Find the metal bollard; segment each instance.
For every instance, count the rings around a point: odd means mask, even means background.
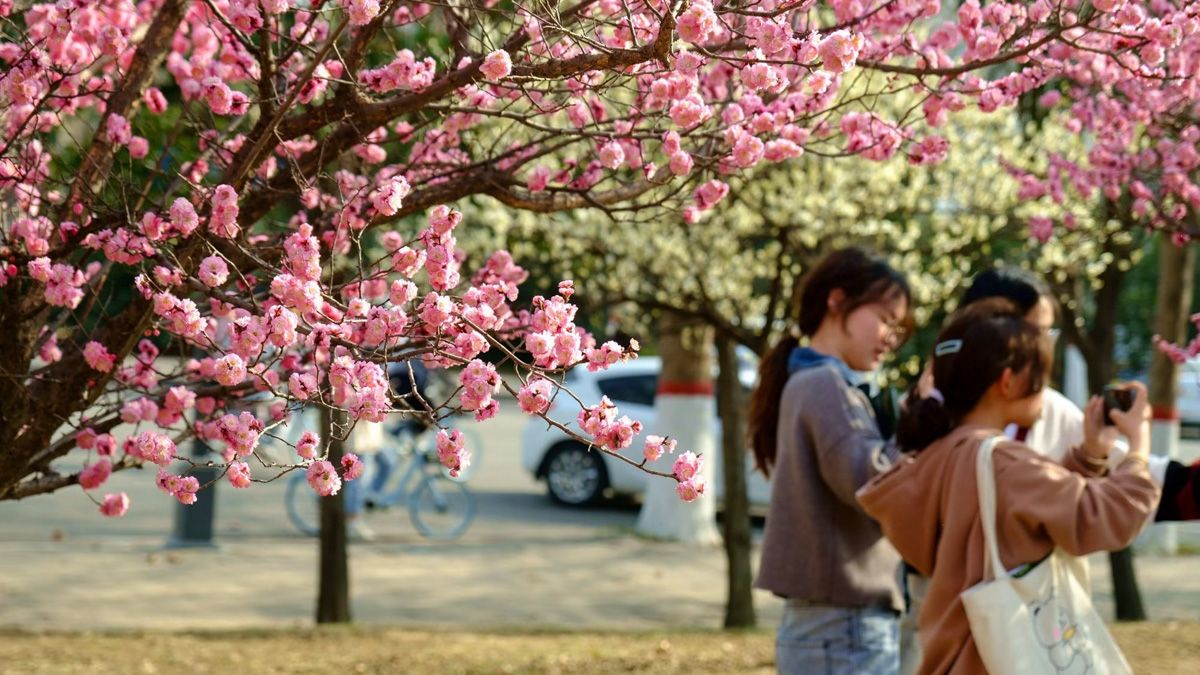
[[[191,505],[176,504],[173,533],[168,537],[165,548],[218,548],[213,538],[215,518],[216,482],[197,493],[197,502]],[[197,467],[190,473],[203,485],[215,479],[220,474],[216,467]],[[208,447],[198,439],[192,443],[192,457],[198,460],[208,454]]]

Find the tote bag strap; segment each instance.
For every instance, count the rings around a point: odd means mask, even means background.
[[[998,578],[1004,578],[1008,576],[1000,557],[997,538],[997,511],[993,451],[996,444],[1003,437],[995,436],[984,441],[978,449],[976,472],[980,514],[985,543],[984,580],[989,581]]]

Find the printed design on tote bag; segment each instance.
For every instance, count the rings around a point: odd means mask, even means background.
[[[1028,605],[1032,615],[1035,635],[1042,646],[1047,649],[1051,662],[1059,673],[1074,675],[1083,675],[1093,672],[1094,658],[1089,632],[1086,623],[1075,623],[1059,604],[1055,602],[1052,595],[1045,598],[1033,601]]]

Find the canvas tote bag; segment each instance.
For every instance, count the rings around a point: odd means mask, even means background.
[[[993,449],[1000,436],[983,442],[977,456],[977,478],[980,512],[985,541],[984,580],[961,594],[973,638],[984,665],[991,675],[1031,675],[1067,673],[1130,674],[1132,670],[1091,603],[1087,590],[1074,571],[1081,562],[1056,548],[1050,556],[1016,575],[1005,570],[1000,558],[997,539],[997,512]]]

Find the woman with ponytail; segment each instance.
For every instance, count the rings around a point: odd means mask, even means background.
[[[986,439],[1002,436],[1009,424],[1029,429],[1040,417],[1053,352],[1044,331],[1027,321],[1024,311],[1006,300],[992,299],[975,302],[955,315],[939,335],[932,361],[932,386],[924,391],[911,391],[900,421],[896,442],[907,452],[891,469],[873,479],[857,494],[862,507],[874,518],[907,563],[930,581],[917,620],[923,655],[918,673],[986,673],[972,639],[960,593],[983,580],[985,557],[975,473],[977,451]],[[1129,454],[1110,472],[1106,463],[1111,444],[1102,438],[1103,402],[1093,397],[1085,414],[1084,439],[1057,462],[1014,440],[1003,439],[994,449],[999,554],[1007,570],[1039,561],[1058,548],[1077,556],[1124,547],[1137,535],[1157,502],[1158,490],[1147,469],[1149,435],[1147,394],[1143,385],[1133,383],[1134,405],[1128,412],[1112,411],[1117,428],[1129,439]]]
[[[751,399],[749,430],[758,468],[772,477],[772,496],[765,528],[761,565],[756,585],[787,600],[776,643],[776,664],[780,673],[896,673],[899,666],[897,616],[903,605],[895,577],[899,556],[855,501],[855,491],[886,462],[880,459],[885,447],[868,396],[857,387],[860,371],[874,371],[909,331],[911,297],[906,279],[878,256],[856,247],[831,252],[808,273],[801,290],[797,329],[778,343],[760,365],[759,385]]]

